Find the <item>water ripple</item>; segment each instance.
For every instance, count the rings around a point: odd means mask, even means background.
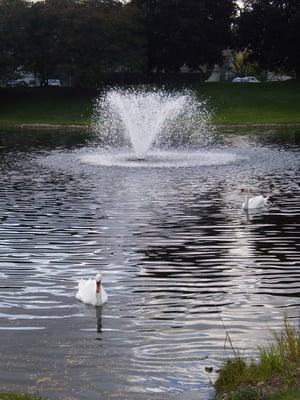
[[[187,168],[162,168],[160,160],[154,169],[132,163],[131,168],[107,167],[81,162],[82,157],[96,150],[87,148],[50,150],[46,149],[4,153],[0,167],[0,308],[1,352],[0,385],[4,390],[14,375],[13,389],[21,389],[23,384],[36,386],[41,379],[49,379],[41,391],[46,394],[59,393],[76,397],[76,392],[95,400],[99,391],[108,399],[114,397],[120,387],[124,398],[172,398],[178,394],[196,390],[206,394],[210,392],[208,378],[204,370],[205,365],[219,366],[224,356],[225,325],[235,343],[251,354],[253,348],[261,342],[269,327],[277,328],[287,307],[292,317],[297,317],[300,288],[299,218],[300,210],[299,175],[296,167],[298,156],[294,149],[248,143],[248,138],[236,137],[226,144],[225,154],[236,154],[235,162],[213,162],[210,167],[194,163]],[[98,270],[102,270],[109,301],[102,311],[78,303],[74,298],[76,283],[82,278],[92,277]],[[251,187],[255,193],[272,193],[271,207],[261,212],[245,214],[241,208],[244,199],[240,192],[241,186]],[[16,366],[23,372],[23,379],[12,373]],[[216,146],[214,157],[218,158],[222,148]],[[89,391],[81,385],[83,378],[90,387]],[[67,376],[63,382],[59,372],[63,370]]]

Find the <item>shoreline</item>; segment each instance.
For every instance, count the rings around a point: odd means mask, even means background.
[[[0,122],[0,129],[7,129],[36,130],[40,129],[45,130],[75,130],[77,131],[90,129],[91,126],[87,124],[62,124],[40,123],[29,123],[3,124],[2,126]],[[239,123],[235,124],[213,123],[212,125],[216,128],[227,129],[225,128],[232,129],[239,128],[243,129],[248,128],[296,128],[300,127],[300,123]]]

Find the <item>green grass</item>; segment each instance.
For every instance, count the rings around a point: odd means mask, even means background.
[[[204,83],[192,86],[199,97],[207,99],[209,105],[214,111],[213,122],[217,124],[287,124],[300,123],[300,82],[283,82],[248,84],[218,83]],[[0,126],[11,126],[26,123],[40,123],[68,125],[73,124],[84,125],[89,124],[93,108],[93,104],[97,91],[63,88],[0,88]]]
[[[29,394],[22,394],[10,392],[0,392],[0,400],[42,400],[42,398],[41,397]]]
[[[268,400],[299,400],[300,398],[300,388],[295,388],[297,389],[291,389],[287,391],[283,392],[279,392],[268,397]]]
[[[0,125],[5,126],[27,123],[39,123],[68,125],[73,124],[84,125],[89,123],[92,112],[93,103],[96,92],[92,91],[60,88],[8,88],[6,89],[0,89]]]
[[[220,124],[255,124],[290,123],[300,123],[300,82],[274,82],[254,84],[213,83],[201,85],[197,88],[197,93],[209,99],[209,102],[216,111],[214,117],[214,122]]]
[[[283,330],[280,332],[273,332],[272,338],[265,347],[258,347],[258,360],[253,360],[247,361],[242,358],[238,350],[233,347],[229,337],[229,342],[234,353],[234,357],[227,360],[220,372],[217,380],[214,385],[216,390],[217,398],[226,395],[226,400],[257,400],[264,398],[274,392],[278,392],[282,389],[289,390],[295,387],[300,387],[300,337],[294,326],[290,324],[287,317],[285,317]]]

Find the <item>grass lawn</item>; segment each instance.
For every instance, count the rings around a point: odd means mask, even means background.
[[[209,105],[214,111],[213,122],[219,124],[249,124],[300,123],[300,82],[284,82],[250,84],[214,83],[204,83],[192,86],[199,97],[207,99]],[[92,112],[94,100],[97,94],[97,90],[86,90],[63,88],[0,88],[0,126],[11,126],[26,123],[40,123],[70,125],[84,125],[89,124]]]
[[[290,81],[289,82],[257,83],[259,84],[250,83],[246,84],[220,83],[212,83],[201,85],[196,89],[198,93],[209,99],[209,102],[215,110],[213,121],[219,124],[250,124],[295,123],[300,123],[300,82]]]
[[[96,92],[62,88],[2,88],[0,91],[0,126],[6,126],[25,123],[37,123],[60,124],[66,125],[71,124],[88,124],[91,116],[93,100]]]

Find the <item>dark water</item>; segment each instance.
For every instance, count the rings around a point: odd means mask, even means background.
[[[0,390],[34,390],[45,396],[60,399],[207,399],[211,396],[210,377],[205,371],[206,366],[219,367],[228,352],[224,352],[225,326],[235,345],[245,349],[245,354],[254,354],[256,345],[261,344],[271,328],[280,327],[285,309],[297,324],[300,289],[299,243],[299,130],[223,133],[209,149],[190,149],[182,151],[179,158],[186,157],[191,164],[176,168],[178,150],[168,150],[164,164],[155,169],[155,162],[126,166],[126,157],[111,167],[83,162],[86,154],[96,156],[86,133],[24,133],[2,132],[0,138]],[[102,310],[78,303],[74,298],[76,282],[81,278],[92,278],[97,271],[102,271],[109,300]],[[269,209],[248,215],[240,208],[245,198],[240,192],[241,187],[250,187],[255,194],[272,192],[272,203]],[[207,152],[209,162],[203,165],[203,152]]]

